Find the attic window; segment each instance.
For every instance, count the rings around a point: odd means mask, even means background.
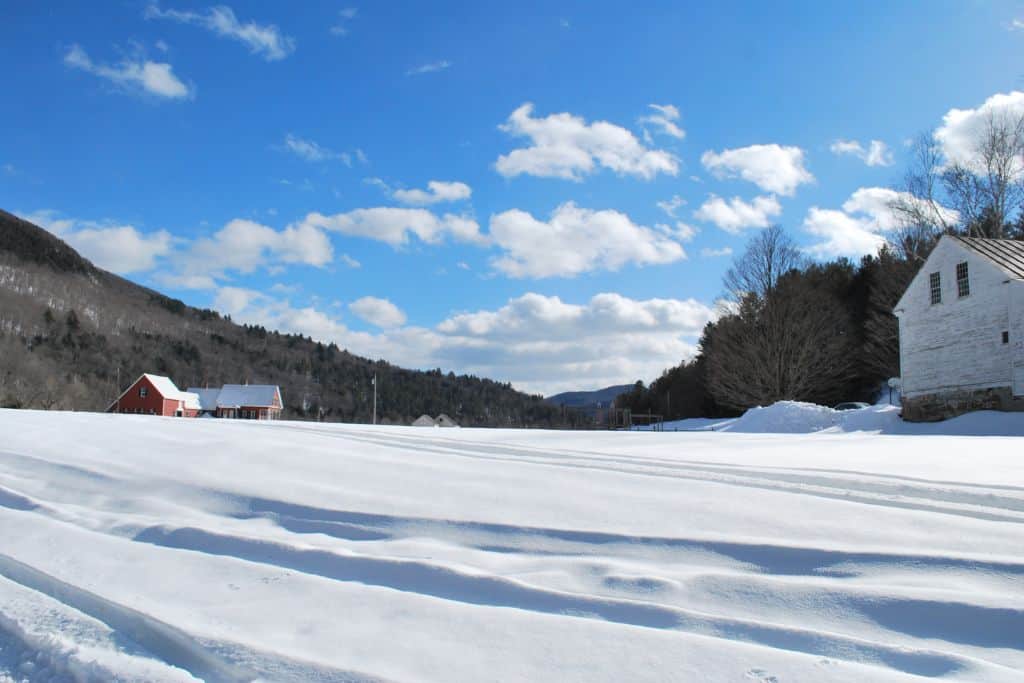
[[[938,272],[934,272],[930,274],[930,296],[931,304],[937,304],[941,303],[941,274]]]
[[[1003,331],[1002,334],[1002,343],[1004,344],[1008,344],[1009,340],[1009,336],[1008,331]]]
[[[968,262],[957,263],[956,270],[957,285],[958,291],[958,297],[963,298],[969,296],[970,292],[968,273]]]
[[[141,398],[145,398],[148,394],[148,388],[144,386],[139,388],[139,395]]]

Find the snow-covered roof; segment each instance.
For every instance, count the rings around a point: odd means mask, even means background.
[[[436,419],[436,424],[441,427],[458,427],[459,425],[451,418],[447,414],[441,413]]]
[[[186,408],[200,410],[200,403],[199,396],[194,393],[179,390],[172,380],[165,376],[161,376],[148,373],[144,373],[123,392],[118,397],[111,405],[116,404],[133,387],[145,377],[149,382],[164,399],[183,401]]]
[[[435,427],[438,425],[433,418],[428,415],[423,414],[412,423],[412,426],[425,427]]]
[[[278,399],[279,389],[277,385],[248,385],[226,384],[221,389],[216,400],[217,407],[230,408],[236,408],[244,406],[257,407],[281,407]]]
[[[198,397],[201,411],[214,411],[217,406],[217,402],[221,389],[217,388],[211,389],[207,388],[189,387],[188,392],[196,394]]]

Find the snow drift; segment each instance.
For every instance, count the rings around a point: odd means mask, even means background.
[[[769,406],[752,408],[739,417],[722,419],[710,418],[686,419],[664,423],[666,431],[717,431],[770,434],[787,434],[867,432],[881,434],[965,436],[1024,436],[1024,413],[1009,413],[993,411],[978,411],[940,422],[930,423],[908,423],[899,418],[899,407],[886,404],[876,405],[857,410],[837,411],[831,408],[810,403],[791,401],[781,401]]]

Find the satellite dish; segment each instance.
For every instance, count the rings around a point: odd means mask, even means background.
[[[898,377],[892,377],[887,380],[888,387],[894,389],[898,389],[901,384],[901,379]]]

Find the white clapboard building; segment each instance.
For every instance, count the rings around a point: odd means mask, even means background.
[[[979,409],[1024,410],[1024,242],[1001,239],[969,238],[945,235],[940,240],[893,310],[899,321],[899,336],[903,417],[913,421],[938,420]]]

